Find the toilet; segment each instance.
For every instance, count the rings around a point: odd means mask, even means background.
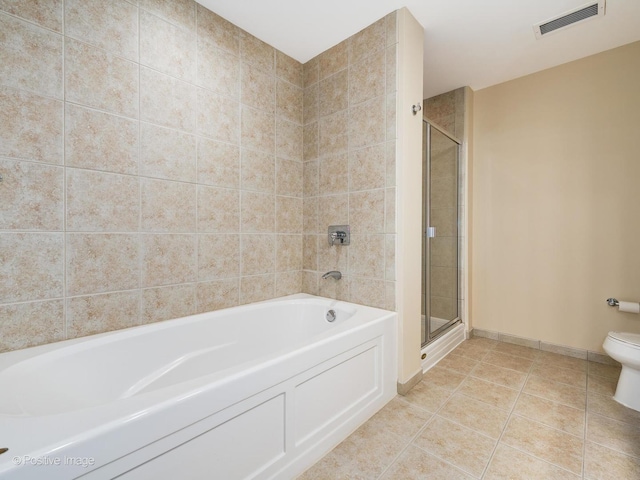
[[[615,360],[621,363],[622,367],[615,394],[613,398],[618,402],[625,406],[640,412],[640,334],[611,331],[607,336],[603,345],[603,348],[608,355]]]

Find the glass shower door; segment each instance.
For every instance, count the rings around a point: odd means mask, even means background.
[[[427,344],[459,321],[458,304],[458,212],[459,142],[449,135],[431,124],[424,122],[423,187],[423,206],[422,313],[423,324],[422,333],[422,344]]]

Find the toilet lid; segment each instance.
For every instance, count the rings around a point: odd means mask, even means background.
[[[640,334],[621,332],[610,332],[608,334],[611,338],[631,344],[635,346],[640,346]]]

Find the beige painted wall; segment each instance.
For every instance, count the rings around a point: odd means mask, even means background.
[[[607,297],[640,301],[640,91],[640,41],[632,44],[475,92],[473,164],[472,322],[474,327],[582,349],[599,350],[608,330],[640,332],[640,316],[620,313],[604,304]]]
[[[396,151],[397,165],[397,237],[398,243],[396,257],[396,301],[400,327],[399,332],[399,384],[407,383],[414,377],[421,374],[421,361],[420,357],[421,341],[421,270],[422,168],[422,115],[412,115],[411,105],[421,100],[422,94],[423,63],[423,42],[424,30],[407,9],[398,10],[399,45],[398,50],[398,93],[397,106],[398,138]]]

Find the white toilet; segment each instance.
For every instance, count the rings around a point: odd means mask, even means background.
[[[640,411],[640,334],[620,332],[615,332],[611,331],[608,335],[602,347],[608,355],[615,360],[621,363],[622,367],[621,373],[618,382],[616,392],[613,398],[618,402],[625,406],[635,410]]]

